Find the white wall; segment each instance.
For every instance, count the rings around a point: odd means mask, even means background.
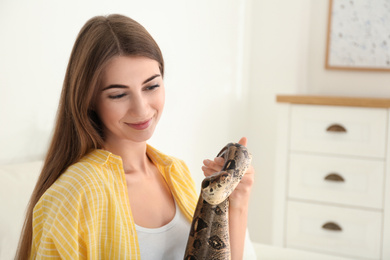
[[[261,1],[253,1],[252,15],[253,19],[252,28],[252,53],[250,87],[250,108],[249,117],[251,133],[250,138],[253,142],[250,147],[255,158],[253,162],[257,176],[251,202],[251,213],[249,219],[251,228],[256,231],[250,236],[253,240],[265,243],[271,243],[272,231],[273,191],[274,179],[276,131],[277,105],[275,101],[276,94],[287,93],[293,94],[306,91],[307,81],[307,53],[310,18],[310,0],[275,0],[271,1],[263,0]]]

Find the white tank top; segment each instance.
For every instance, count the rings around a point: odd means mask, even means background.
[[[147,228],[141,227],[135,224],[137,233],[141,257],[142,260],[157,260],[159,259],[163,260],[170,259],[174,260],[178,259],[182,260],[184,256],[185,251],[190,229],[190,223],[181,212],[175,201],[176,212],[173,219],[167,224],[159,228]]]

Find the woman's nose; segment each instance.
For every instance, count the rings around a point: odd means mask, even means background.
[[[136,94],[138,95],[133,95],[133,97],[134,98],[130,99],[129,113],[133,116],[140,117],[147,116],[147,100],[141,95],[143,94]]]

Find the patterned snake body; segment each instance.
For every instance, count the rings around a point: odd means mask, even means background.
[[[201,192],[194,215],[188,240],[184,260],[208,260],[213,259],[218,260],[222,260],[230,259],[229,224],[228,220],[229,208],[229,202],[228,198],[240,181],[250,164],[252,158],[246,147],[236,143],[228,143],[220,152],[217,156],[225,158],[225,163],[221,171],[205,178],[202,183],[201,188]]]

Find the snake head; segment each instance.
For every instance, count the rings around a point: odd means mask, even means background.
[[[240,144],[236,143],[229,143],[218,153],[217,157],[222,157],[225,159],[225,163],[221,171],[214,174],[205,178],[202,183],[202,187],[201,194],[204,200],[212,205],[217,205],[221,203],[229,197],[236,187],[245,173],[250,164],[251,156],[246,147]]]
[[[223,202],[231,193],[230,189],[232,180],[232,176],[226,171],[222,171],[214,174],[210,176],[205,178],[202,183],[202,188],[201,192],[203,199],[207,202],[212,205],[217,205]]]

